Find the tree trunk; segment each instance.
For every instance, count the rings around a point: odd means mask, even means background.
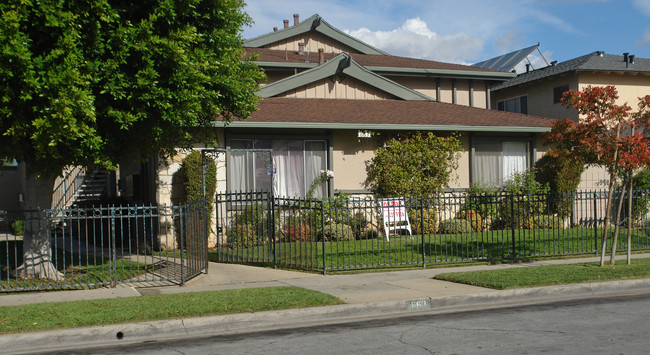
[[[633,208],[633,182],[630,176],[629,185],[628,212],[629,219],[628,220],[628,229],[627,252],[627,266],[631,265],[631,242],[632,227],[633,219],[632,221],[633,214],[632,216]]]
[[[53,186],[56,179],[56,174],[38,174],[30,171],[29,166],[25,181],[25,193],[24,197],[25,209],[25,228],[23,240],[24,262],[14,272],[16,277],[21,278],[38,278],[59,281],[63,279],[63,274],[58,271],[52,260],[52,254],[50,238],[50,230],[49,221],[44,210],[49,210],[51,207]]]
[[[615,174],[612,172],[610,172],[610,180],[609,184],[608,197],[606,203],[606,209],[604,221],[604,229],[602,238],[602,242],[600,262],[600,266],[603,267],[604,265],[605,254],[607,237],[609,224],[609,217],[611,212],[611,208],[613,193],[613,189],[615,178]]]
[[[612,243],[610,259],[610,264],[615,266],[615,259],[617,244],[618,235],[620,230],[621,217],[623,204],[626,190],[626,181],[624,181],[620,194],[618,204],[616,215],[616,223],[614,235],[612,239]]]

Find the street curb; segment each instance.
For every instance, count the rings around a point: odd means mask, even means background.
[[[15,353],[43,352],[77,348],[115,346],[148,341],[161,341],[192,337],[240,334],[269,330],[352,322],[375,317],[391,317],[421,314],[438,314],[481,309],[498,308],[527,304],[548,303],[580,298],[601,297],[614,294],[635,293],[650,293],[650,279],[631,280],[577,284],[485,292],[473,294],[435,297],[360,304],[353,304],[239,314],[156,321],[26,333],[0,335],[0,348],[2,352]]]

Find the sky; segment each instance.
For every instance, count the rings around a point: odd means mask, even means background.
[[[472,64],[539,43],[541,47],[528,58],[534,68],[540,68],[555,60],[561,62],[597,51],[618,55],[627,52],[639,58],[650,58],[650,0],[390,0],[244,0],[247,4],[244,9],[254,21],[253,26],[242,29],[244,38],[250,39],[273,31],[273,27],[283,28],[283,20],[288,19],[293,26],[293,14],[299,14],[301,21],[317,13],[331,25],[380,49],[394,55],[462,64]]]

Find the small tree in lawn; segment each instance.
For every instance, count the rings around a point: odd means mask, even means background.
[[[639,111],[633,114],[630,113],[631,109],[627,104],[617,105],[618,93],[612,85],[605,87],[588,87],[580,91],[569,91],[564,94],[563,102],[567,106],[576,108],[582,116],[579,122],[568,120],[558,121],[546,137],[547,141],[572,150],[575,155],[584,158],[585,163],[605,167],[609,174],[610,180],[606,205],[606,216],[602,240],[601,265],[603,266],[609,226],[609,219],[612,214],[612,206],[614,187],[618,178],[622,179],[622,189],[616,216],[616,228],[612,242],[612,249],[610,262],[614,264],[617,239],[623,200],[627,186],[631,184],[633,170],[650,163],[650,142],[642,133],[648,129],[647,108],[648,96],[640,98]],[[631,199],[632,192],[631,187],[629,193]]]
[[[233,116],[245,118],[256,108],[257,99],[254,93],[263,77],[262,71],[249,60],[243,60],[241,26],[250,24],[250,18],[242,10],[243,0],[198,1],[154,0],[150,1],[78,0],[56,1],[26,1],[8,0],[0,5],[0,157],[25,162],[27,169],[24,204],[27,210],[50,208],[55,177],[67,166],[98,166],[111,169],[131,156],[174,155],[177,148],[189,148],[192,138],[190,129],[208,127],[219,117],[227,121]],[[26,222],[24,241],[24,263],[16,272],[18,277],[38,277],[58,280],[62,276],[51,262],[48,229],[41,215]]]
[[[384,197],[399,196],[422,197],[431,196],[440,192],[450,181],[452,172],[458,167],[459,152],[463,146],[454,134],[448,137],[439,137],[430,132],[425,134],[417,133],[403,139],[393,138],[387,141],[384,146],[377,149],[374,157],[367,166],[367,176],[365,185],[373,190],[378,195]]]

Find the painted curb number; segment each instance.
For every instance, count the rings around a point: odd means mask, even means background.
[[[420,300],[411,300],[406,302],[407,310],[416,310],[427,309],[431,308],[431,301],[428,299],[422,299]]]

